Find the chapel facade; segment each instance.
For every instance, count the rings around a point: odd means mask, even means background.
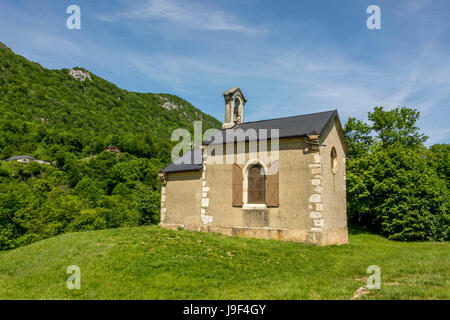
[[[199,148],[194,148],[159,172],[161,183],[161,227],[173,229],[181,228],[199,231],[216,232],[228,235],[293,241],[320,245],[343,244],[348,242],[346,203],[346,187],[345,164],[347,148],[337,110],[326,111],[290,117],[251,122],[244,122],[244,108],[247,101],[240,89],[236,87],[224,92],[225,106],[225,120],[221,129],[204,141]]]

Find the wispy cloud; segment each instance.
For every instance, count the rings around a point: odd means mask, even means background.
[[[407,2],[405,2],[405,8],[408,12],[408,14],[412,13],[416,13],[420,11],[431,4],[433,0],[411,0]]]
[[[2,0],[0,6],[0,39],[25,56],[52,68],[80,65],[128,90],[146,92],[165,92],[177,94],[218,119],[223,119],[223,91],[234,86],[241,86],[248,99],[245,116],[248,121],[279,117],[337,108],[344,122],[349,115],[365,119],[368,111],[379,105],[389,108],[404,106],[416,108],[422,113],[419,126],[430,139],[428,143],[449,141],[448,119],[450,115],[450,55],[448,38],[450,31],[448,4],[445,0],[416,0],[381,4],[383,31],[367,31],[365,24],[365,11],[358,5],[341,6],[330,1],[328,9],[318,11],[310,1],[295,1],[278,3],[268,0],[223,0],[219,1],[199,0],[113,0],[106,2],[79,0],[83,15],[83,30],[69,32],[65,27],[66,15],[64,5],[55,6],[9,0]],[[323,13],[327,11],[336,11],[332,15]]]
[[[286,53],[281,49],[269,49],[265,52],[268,57],[255,55],[254,59],[242,61],[232,60],[238,64],[233,67],[229,59],[213,60],[205,56],[191,57],[176,54],[148,56],[144,59],[136,57],[132,60],[139,71],[145,72],[148,78],[158,79],[179,92],[189,92],[189,88],[208,79],[210,85],[218,87],[234,83],[248,83],[248,79],[259,79],[259,93],[248,102],[247,119],[257,120],[270,117],[294,115],[299,113],[336,108],[343,114],[343,122],[349,114],[363,119],[374,106],[383,106],[388,109],[400,106],[407,106],[420,109],[423,118],[428,111],[435,110],[450,97],[450,58],[436,48],[432,49],[424,47],[415,57],[398,61],[396,57],[385,56],[384,64],[376,65],[353,60],[337,47],[332,50],[333,54],[326,56],[322,53],[321,47],[309,51],[296,49]],[[430,141],[435,141],[438,136],[433,136]],[[434,59],[429,59],[432,52]]]
[[[250,33],[256,33],[262,30],[259,28],[245,25],[238,22],[238,18],[225,11],[211,8],[198,4],[193,3],[179,2],[172,0],[147,0],[144,4],[139,3],[138,7],[135,3],[127,3],[124,8],[115,13],[103,15],[98,18],[107,22],[114,22],[123,19],[153,22],[165,22],[178,24],[187,27],[201,30],[222,31],[232,31]]]

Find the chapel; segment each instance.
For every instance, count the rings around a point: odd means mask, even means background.
[[[160,226],[164,228],[214,232],[235,236],[293,241],[320,245],[343,244],[348,242],[346,203],[346,179],[345,164],[347,147],[337,109],[288,117],[248,122],[244,122],[244,111],[247,100],[240,88],[236,87],[223,93],[225,104],[225,114],[222,128],[203,141],[201,146],[193,147],[181,157],[160,171],[161,186],[161,209]]]

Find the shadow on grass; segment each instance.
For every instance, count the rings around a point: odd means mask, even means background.
[[[361,226],[349,224],[348,227],[348,231],[349,235],[358,235],[363,234],[376,235],[376,234],[370,231],[366,228]]]

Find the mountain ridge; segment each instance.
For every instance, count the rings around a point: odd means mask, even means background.
[[[67,141],[63,138],[65,129],[70,128],[70,132],[77,137],[81,145],[71,151],[81,156],[99,152],[109,144],[123,144],[124,150],[128,151],[122,137],[128,134],[137,135],[150,135],[154,140],[169,139],[172,131],[178,128],[184,128],[192,131],[192,122],[202,120],[204,130],[221,126],[218,120],[196,108],[186,100],[171,94],[159,93],[140,93],[125,90],[81,67],[75,67],[71,69],[50,70],[15,53],[0,42],[0,114],[5,121],[0,121],[0,128],[10,132],[11,125],[4,122],[17,121],[19,127],[23,125],[52,134],[45,134],[42,140],[49,140],[50,136],[62,138],[61,149]],[[39,141],[8,141],[8,137],[0,137],[0,160],[19,153],[34,153],[34,156],[51,160],[55,152],[43,152],[45,148]],[[87,73],[91,79],[80,80],[71,75],[71,71]],[[97,141],[97,146],[93,146],[93,140]]]

